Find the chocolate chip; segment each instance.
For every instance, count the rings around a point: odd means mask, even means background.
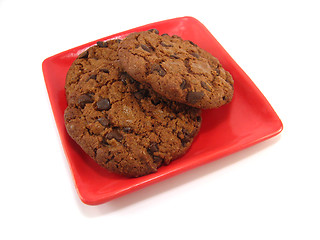
[[[108,42],[98,41],[97,44],[99,47],[104,48],[108,47]]]
[[[126,74],[127,78],[131,84],[135,83],[136,82],[131,76],[127,74],[127,76]]]
[[[166,73],[164,69],[160,69],[162,70],[158,71],[160,76],[162,76],[162,77],[166,75]]]
[[[182,79],[182,83],[180,84],[180,88],[183,90],[191,86],[190,85],[185,79]]]
[[[155,163],[158,165],[160,165],[162,163],[163,159],[161,157],[157,156],[153,156],[154,162]]]
[[[152,51],[151,48],[150,49],[147,45],[141,44],[141,48],[146,51],[150,53]]]
[[[105,118],[105,117],[101,117],[96,120],[101,124],[101,125],[105,127],[108,126],[109,122],[108,119]]]
[[[164,43],[165,42],[160,42],[161,45],[165,47],[173,47],[173,45]]]
[[[105,138],[109,140],[113,139],[113,138],[120,142],[123,138],[123,137],[118,130],[114,129],[112,131],[106,134]]]
[[[166,33],[164,33],[160,36],[170,36]]]
[[[189,131],[184,128],[183,127],[182,132],[186,135],[184,136],[193,137],[195,135],[196,131],[195,129],[190,133]]]
[[[202,119],[201,116],[197,116],[196,120],[198,121],[196,122],[201,122]]]
[[[152,142],[147,150],[150,155],[153,155],[154,153],[159,151],[159,149],[157,143],[153,142]]]
[[[200,57],[198,53],[194,52],[191,52],[190,54],[195,57],[198,58]]]
[[[130,75],[125,72],[123,72],[122,74],[121,72],[120,78],[121,82],[125,85],[129,84],[128,83],[128,82],[130,83],[134,83],[135,81]]]
[[[180,87],[182,90],[185,89],[186,84],[186,80],[184,79],[182,79],[182,84],[181,82]]]
[[[134,83],[135,81],[132,77],[125,72],[123,72],[122,74],[121,72],[120,79],[123,83],[124,85],[128,85],[127,84],[129,80],[129,83]]]
[[[109,70],[105,68],[101,69],[100,70],[100,71],[105,73],[109,74]]]
[[[160,76],[162,77],[166,75],[166,71],[162,68],[160,64],[156,64],[152,65],[152,71],[157,71]]]
[[[87,52],[89,51],[85,51],[81,53],[78,57],[79,59],[84,58],[88,58],[89,53]]]
[[[217,77],[220,73],[220,72],[219,68],[216,68],[215,70],[216,72]]]
[[[148,96],[149,95],[149,91],[145,89],[143,89],[139,90],[140,91],[134,93],[135,98],[138,98],[136,99],[141,100],[143,98]]]
[[[178,138],[180,139],[182,146],[184,146],[189,142],[191,141],[191,137],[187,134],[185,129],[182,129],[182,134],[180,131],[178,134]]]
[[[182,134],[181,132],[178,136],[180,139],[183,146],[184,146],[189,142],[190,142],[195,135],[197,131],[195,128],[191,133],[187,130],[183,128],[182,130]]]
[[[85,94],[81,95],[78,99],[78,103],[82,109],[83,108],[84,108],[87,103],[92,103],[94,101],[91,95],[87,94]]]
[[[169,56],[171,57],[169,58],[180,59],[180,57],[174,54]]]
[[[190,44],[197,47],[197,45],[193,42],[189,40],[188,40]]]
[[[211,90],[208,84],[202,81],[200,82],[202,87],[203,88],[207,90],[207,91],[211,91]]]
[[[157,143],[154,143],[154,142],[150,144],[149,151],[153,154],[155,152],[159,151]]]
[[[204,94],[203,92],[188,92],[186,99],[188,103],[193,104],[194,104],[201,100],[202,98],[203,100]]]
[[[97,103],[97,110],[101,111],[104,110],[108,110],[112,107],[111,106],[109,99],[105,98],[101,98]]]
[[[186,137],[182,139],[180,139],[183,147],[185,147],[187,143],[191,141],[191,138],[187,137]]]
[[[126,82],[127,78],[125,74],[121,74],[120,77],[120,79],[125,86],[127,85],[127,80]]]
[[[125,133],[129,133],[133,131],[134,130],[130,127],[125,127],[122,129]]]
[[[96,79],[97,75],[98,74],[93,74],[89,76],[87,80],[88,81],[91,79]]]
[[[182,146],[185,147],[185,145],[191,140],[188,138],[182,138],[181,140],[180,138]]]
[[[156,34],[159,34],[159,31],[156,29],[150,29],[147,31],[152,32]]]

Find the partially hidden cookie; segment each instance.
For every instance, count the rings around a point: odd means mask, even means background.
[[[126,73],[121,70],[117,55],[119,40],[111,40],[106,42],[101,42],[79,55],[70,68],[67,75],[65,87],[68,104],[64,115],[67,132],[81,147],[84,151],[100,165],[115,173],[130,177],[137,177],[156,172],[161,165],[166,164],[179,157],[187,151],[200,128],[201,122],[201,113],[199,109],[193,108],[180,103],[166,100],[152,90],[136,81]]]
[[[219,107],[231,101],[233,94],[233,79],[229,72],[225,71],[217,59],[209,53],[202,49],[192,42],[181,38],[175,35],[171,36],[166,34],[160,35],[157,30],[153,29],[148,31],[132,33],[127,36],[120,44],[118,55],[122,66],[133,78],[140,82],[150,85],[155,91],[169,99],[183,103],[194,107],[206,109]]]

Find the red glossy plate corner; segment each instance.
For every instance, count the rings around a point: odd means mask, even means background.
[[[235,152],[272,137],[280,133],[283,127],[281,121],[267,100],[250,79],[205,27],[205,26],[196,19],[191,17],[182,17],[150,24],[109,36],[74,48],[48,58],[43,63],[43,72],[46,85],[53,112],[64,150],[74,179],[75,185],[81,200],[85,203],[91,205],[100,204],[168,178]],[[175,34],[192,41],[218,58],[224,68],[232,74],[235,82],[235,90],[234,97],[231,103],[218,109],[208,110],[203,111],[203,123],[200,131],[189,151],[182,157],[174,161],[168,166],[161,167],[158,172],[143,177],[130,179],[113,174],[100,167],[89,157],[83,151],[68,135],[65,128],[63,114],[67,105],[64,88],[66,74],[70,66],[80,52],[93,45],[99,40],[106,40],[116,38],[124,38],[128,33],[147,30],[153,28],[159,29],[160,34],[165,33],[171,35]]]

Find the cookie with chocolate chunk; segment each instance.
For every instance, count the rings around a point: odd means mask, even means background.
[[[117,54],[119,39],[105,42],[100,42],[79,55],[70,68],[67,75],[65,87],[68,104],[64,115],[67,132],[90,157],[94,159],[97,163],[113,172],[129,177],[137,177],[156,172],[161,165],[166,164],[179,157],[187,151],[199,130],[201,122],[201,114],[200,110],[186,105],[165,99],[148,87],[136,81],[121,69]]]
[[[191,41],[184,40],[175,35],[171,36],[167,34],[160,35],[157,30],[153,29],[148,31],[132,33],[127,36],[120,44],[118,55],[122,66],[133,78],[140,82],[150,85],[152,89],[168,99],[180,102],[198,108],[217,108],[231,101],[233,94],[233,79],[229,72],[225,71],[218,60],[209,53],[199,47]]]

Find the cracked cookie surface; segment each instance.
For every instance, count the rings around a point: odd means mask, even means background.
[[[100,165],[116,173],[130,177],[139,177],[156,171],[161,165],[169,163],[186,152],[200,128],[201,122],[201,110],[186,105],[165,99],[148,87],[141,84],[121,70],[117,55],[119,40],[111,40],[106,42],[101,42],[79,55],[70,68],[67,74],[65,87],[68,104],[64,117],[67,131],[72,138],[80,145],[82,149]]]
[[[127,36],[120,44],[118,55],[119,55],[120,62],[125,71],[138,81],[150,85],[153,90],[171,100],[180,102],[194,107],[206,109],[219,107],[231,101],[233,94],[233,86],[234,82],[230,73],[224,70],[219,61],[209,53],[202,49],[192,42],[187,40],[182,39],[176,35],[170,36],[166,34],[160,35],[156,29],[152,29],[148,31],[132,33]]]

